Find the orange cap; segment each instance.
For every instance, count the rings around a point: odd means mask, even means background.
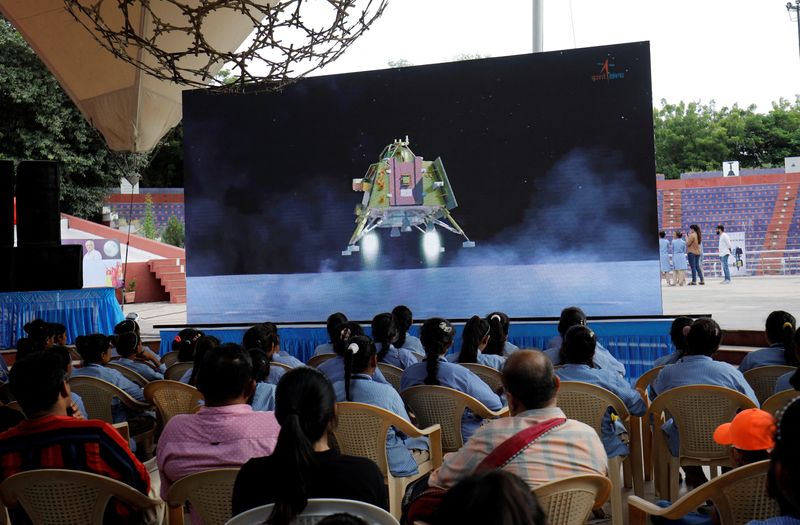
[[[731,422],[720,425],[713,434],[713,438],[719,445],[731,445],[738,449],[748,451],[768,450],[774,447],[775,420],[772,415],[765,411],[753,408],[741,411]]]

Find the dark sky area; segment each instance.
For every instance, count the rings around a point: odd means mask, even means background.
[[[292,84],[279,93],[225,94],[197,91],[184,93],[185,195],[189,276],[362,270],[362,258],[340,256],[355,227],[353,210],[363,194],[351,191],[351,179],[363,176],[385,145],[408,135],[413,152],[429,161],[441,156],[459,206],[451,212],[477,247],[463,250],[460,237],[441,231],[444,251],[438,265],[527,264],[565,260],[635,260],[657,258],[657,228],[649,48],[647,42],[312,78]],[[371,269],[425,268],[418,231],[390,239],[388,230],[380,230],[381,255]],[[608,58],[610,73],[625,73],[621,78],[594,80]]]

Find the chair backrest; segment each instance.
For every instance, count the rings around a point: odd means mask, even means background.
[[[177,381],[165,380],[149,382],[144,389],[144,395],[147,400],[155,406],[161,418],[163,426],[175,415],[193,413],[198,405],[200,400],[204,400],[202,395],[195,387]]]
[[[339,513],[347,513],[361,518],[369,525],[399,525],[398,521],[388,512],[378,507],[358,501],[335,499],[309,499],[306,507],[300,515],[293,521],[293,525],[314,525],[329,515]],[[270,504],[255,508],[240,514],[228,521],[226,525],[252,525],[263,524],[272,512],[274,505]]]
[[[324,362],[330,359],[337,357],[337,355],[333,353],[328,354],[322,354],[311,357],[307,362],[307,366],[312,367],[317,367]]]
[[[780,515],[780,510],[776,501],[769,496],[766,489],[767,474],[769,467],[769,459],[760,462],[735,469],[711,481],[716,483],[712,488],[713,490],[709,497],[715,504],[720,517],[720,524],[744,525],[753,520],[761,520]]]
[[[70,388],[80,396],[88,413],[84,415],[90,419],[100,419],[110,424],[114,424],[112,412],[112,402],[114,398],[129,402],[136,403],[127,393],[115,385],[99,378],[83,376],[69,378]]]
[[[400,392],[401,386],[401,379],[403,370],[398,367],[392,365],[387,363],[378,363],[378,367],[385,378],[395,389],[398,392]]]
[[[800,397],[800,392],[796,390],[786,390],[775,394],[766,399],[762,404],[761,409],[770,413],[775,416],[779,410],[786,406],[789,402],[797,397]]]
[[[141,387],[144,387],[148,382],[145,378],[135,371],[123,365],[113,362],[109,362],[104,366],[111,368],[120,372],[124,376],[131,381],[135,383]]]
[[[487,384],[494,392],[498,392],[503,387],[501,373],[496,369],[477,363],[458,363],[471,371]]]
[[[746,370],[743,374],[746,380],[754,390],[760,404],[773,395],[778,377],[793,371],[797,368],[789,366],[773,365]]]
[[[611,481],[606,477],[598,475],[579,475],[548,483],[537,487],[534,491],[540,505],[545,512],[549,525],[573,525],[585,523],[594,508],[599,508],[608,498],[611,491]]]
[[[232,513],[232,499],[233,487],[240,468],[222,468],[209,470],[189,475],[176,481],[169,489],[166,500],[170,508],[170,517],[178,514],[173,510],[177,508],[182,517],[184,503],[189,501],[193,510],[201,517],[201,522],[207,525],[221,525],[230,520]]]
[[[283,369],[285,371],[289,371],[293,369],[293,367],[284,363],[277,362],[275,361],[271,361],[270,364],[271,367],[275,367]]]
[[[728,447],[717,444],[712,438],[714,432],[719,425],[730,422],[739,410],[755,408],[754,403],[746,396],[734,390],[718,386],[704,385],[689,385],[672,389],[660,394],[652,403],[648,413],[653,415],[655,421],[659,421],[662,413],[672,417],[678,429],[680,444],[679,457],[707,461],[728,459],[729,455]]]
[[[567,418],[582,422],[594,428],[598,435],[602,436],[602,422],[608,408],[611,407],[623,421],[629,419],[629,412],[623,401],[613,393],[603,388],[589,383],[570,381],[562,381],[557,394],[557,405],[565,414]]]
[[[635,385],[636,390],[639,391],[646,403],[649,405],[650,400],[648,391],[649,387],[657,377],[664,366],[655,367],[647,371],[638,378]]]
[[[177,351],[170,351],[161,356],[161,361],[167,368],[174,364],[178,362],[178,358],[179,352]]]
[[[421,385],[409,388],[401,392],[401,396],[416,417],[420,427],[427,427],[437,424],[441,425],[442,431],[442,448],[444,452],[451,452],[459,449],[463,446],[464,442],[461,430],[461,419],[465,409],[469,408],[479,417],[489,418],[494,417],[500,417],[507,414],[507,408],[498,412],[493,412],[476,399],[462,392],[447,387],[430,385]]]
[[[0,486],[3,501],[8,506],[15,506],[20,503],[33,523],[40,525],[74,523],[102,525],[105,508],[109,500],[113,497],[141,509],[153,507],[160,504],[159,500],[151,499],[128,485],[110,478],[96,474],[78,471],[55,469],[43,469],[18,473],[8,478]]]
[[[164,374],[164,379],[170,380],[179,381],[181,378],[188,370],[193,368],[193,362],[177,362],[167,368]]]

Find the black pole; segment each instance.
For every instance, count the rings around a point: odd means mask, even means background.
[[[790,1],[786,5],[787,11],[791,12],[794,9],[795,13],[798,29],[798,48],[800,52],[800,0],[795,0],[795,6]]]

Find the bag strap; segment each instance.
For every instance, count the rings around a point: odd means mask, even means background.
[[[562,425],[566,422],[566,418],[553,418],[524,429],[504,441],[485,457],[475,470],[475,474],[497,469],[503,466],[543,435],[558,426]]]

